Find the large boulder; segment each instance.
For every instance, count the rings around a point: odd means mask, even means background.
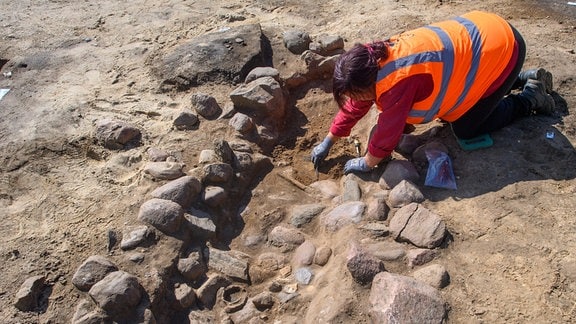
[[[150,59],[156,59],[152,71],[161,80],[160,91],[185,90],[208,82],[239,83],[243,81],[251,70],[258,66],[271,66],[271,51],[268,41],[262,32],[260,24],[250,24],[234,27],[224,28],[216,32],[201,35],[175,48],[170,52],[154,56]]]

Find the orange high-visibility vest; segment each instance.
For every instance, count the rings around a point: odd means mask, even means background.
[[[379,69],[376,86],[376,92],[378,97],[404,78],[417,74],[426,73],[432,75],[434,87],[431,95],[424,99],[414,103],[406,122],[412,124],[426,123],[436,118],[451,122],[459,118],[481,98],[494,81],[498,79],[512,57],[515,39],[510,25],[502,18],[494,14],[477,11],[473,11],[459,17],[402,33],[390,38],[389,57],[379,63]]]

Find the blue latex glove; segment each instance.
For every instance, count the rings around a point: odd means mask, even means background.
[[[355,158],[347,161],[344,168],[344,173],[347,174],[351,172],[357,171],[360,172],[369,172],[371,169],[366,163],[365,159],[362,157],[358,158]]]
[[[317,169],[327,156],[333,144],[333,143],[327,136],[321,143],[313,148],[311,156],[311,159],[314,165],[314,168]]]

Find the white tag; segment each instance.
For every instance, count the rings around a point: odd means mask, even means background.
[[[0,89],[0,100],[11,90],[9,89]]]

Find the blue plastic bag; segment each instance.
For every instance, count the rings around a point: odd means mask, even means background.
[[[445,152],[434,149],[427,149],[425,152],[429,164],[425,181],[425,185],[433,187],[456,190],[457,189],[455,177],[453,172],[451,159]]]

